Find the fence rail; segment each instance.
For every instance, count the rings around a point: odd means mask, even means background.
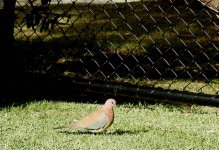
[[[45,74],[58,77],[68,77],[77,85],[86,85],[88,89],[91,88],[93,92],[102,91],[114,94],[122,94],[163,99],[170,99],[192,101],[201,101],[218,103],[219,83],[219,19],[217,16],[217,11],[212,11],[212,8],[217,10],[218,6],[217,1],[191,0],[178,1],[164,0],[149,0],[133,2],[126,1],[118,3],[115,1],[102,1],[98,3],[91,1],[87,3],[77,3],[76,1],[66,4],[59,0],[57,4],[53,4],[46,0],[40,5],[34,5],[30,0],[28,5],[18,5],[16,8],[16,17],[14,31],[15,45],[18,58],[22,61],[26,72]]]

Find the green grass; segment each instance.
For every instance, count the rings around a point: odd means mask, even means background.
[[[214,107],[191,105],[193,106],[176,106],[164,104],[141,104],[137,105],[129,104],[118,105],[115,109],[115,121],[109,130],[115,131],[114,133],[92,134],[70,130],[53,130],[52,127],[59,125],[70,123],[75,119],[79,119],[88,113],[100,107],[98,104],[90,104],[59,102],[50,102],[46,100],[42,101],[27,103],[27,105],[15,106],[4,108],[0,110],[0,150],[21,149],[52,149],[50,150],[61,149],[69,150],[76,149],[101,149],[99,150],[108,149],[125,149],[129,150],[144,149],[199,149],[218,149],[219,145],[219,141],[218,137],[219,133],[219,109]]]
[[[174,90],[185,91],[195,93],[200,93],[213,95],[219,92],[219,88],[218,79],[213,80],[208,83],[200,80],[196,80],[192,81],[189,79],[175,79],[159,80],[155,79],[157,80],[150,79],[152,80],[143,79],[139,78],[140,79],[122,78],[124,79],[118,78],[116,78],[116,81],[121,82],[131,83],[131,84],[144,87],[150,87],[161,88],[165,89]]]

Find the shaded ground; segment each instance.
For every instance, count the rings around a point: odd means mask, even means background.
[[[18,63],[23,71],[38,76],[42,74],[48,76],[48,79],[54,78],[58,79],[63,76],[82,79],[107,81],[119,83],[128,83],[139,86],[152,87],[198,93],[212,94],[217,95],[219,87],[218,82],[219,57],[218,52],[219,43],[218,30],[218,20],[216,16],[202,7],[202,5],[194,1],[188,4],[169,3],[150,1],[130,3],[123,4],[95,5],[70,4],[72,5],[50,5],[50,11],[59,14],[66,14],[57,19],[63,24],[55,24],[53,27],[49,26],[49,30],[40,31],[42,22],[32,28],[27,27],[25,15],[31,8],[17,8],[17,18],[15,24],[15,48],[17,53]],[[40,90],[44,89],[39,84],[36,89]],[[27,76],[21,76],[25,81]],[[66,84],[64,80],[61,87],[64,86]]]

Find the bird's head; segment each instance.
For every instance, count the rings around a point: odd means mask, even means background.
[[[109,99],[105,102],[105,106],[109,107],[113,107],[116,106],[116,100],[114,99]]]

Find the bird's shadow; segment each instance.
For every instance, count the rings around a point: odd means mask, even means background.
[[[87,131],[74,131],[64,130],[58,131],[59,133],[68,134],[80,135],[84,134],[91,135],[118,135],[133,134],[138,134],[143,132],[147,132],[149,131],[148,129],[134,130],[122,130],[118,129],[120,130],[110,131],[109,131],[101,133],[94,133]]]

